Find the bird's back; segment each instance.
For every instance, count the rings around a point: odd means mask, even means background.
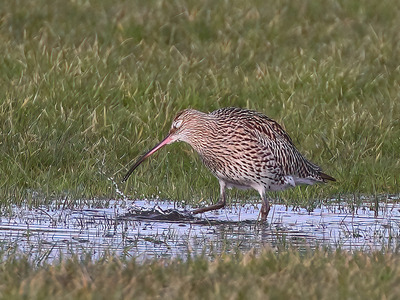
[[[321,172],[321,168],[307,160],[295,147],[290,137],[277,122],[262,114],[251,110],[230,107],[217,110],[207,115],[214,120],[207,147],[197,149],[205,164],[215,175],[233,186],[244,187],[264,186],[268,190],[280,190],[298,184],[311,184],[315,182],[322,182],[335,179]]]

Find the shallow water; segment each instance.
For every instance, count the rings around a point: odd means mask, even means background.
[[[201,254],[213,256],[223,252],[245,251],[254,248],[259,249],[266,245],[274,247],[292,246],[302,248],[313,248],[321,246],[351,250],[397,250],[400,244],[400,206],[398,197],[388,198],[381,202],[378,212],[369,209],[370,203],[366,203],[355,209],[347,204],[323,206],[317,208],[312,212],[308,212],[304,209],[292,209],[282,205],[273,205],[266,224],[258,223],[259,205],[238,205],[194,217],[182,208],[174,209],[174,202],[150,201],[110,201],[108,208],[59,209],[49,206],[31,210],[14,206],[12,216],[1,216],[0,221],[0,246],[11,254],[16,247],[39,261],[56,259],[62,256],[90,253],[94,258],[102,257],[105,252],[112,252],[118,255],[134,256],[139,260],[163,257],[185,257]]]

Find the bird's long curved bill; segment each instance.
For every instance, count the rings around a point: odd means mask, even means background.
[[[158,144],[153,148],[139,158],[136,162],[129,170],[124,177],[123,176],[122,182],[125,182],[136,168],[145,160],[154,153],[158,150],[160,149],[171,142],[171,138],[169,134],[166,138],[165,138]]]

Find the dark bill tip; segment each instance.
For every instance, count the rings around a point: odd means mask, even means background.
[[[122,180],[122,182],[126,182],[129,177],[133,172],[146,158],[147,152],[146,154],[139,158],[136,162],[129,170],[125,175]]]
[[[126,182],[129,177],[132,173],[146,158],[150,156],[158,150],[160,149],[171,142],[171,138],[169,134],[168,136],[153,148],[139,158],[135,163],[129,170],[124,177],[123,176],[122,182]]]

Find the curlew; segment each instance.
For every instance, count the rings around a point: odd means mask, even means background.
[[[186,109],[178,113],[174,119],[168,135],[157,145],[138,159],[125,175],[122,181],[126,181],[133,171],[147,158],[166,145],[179,141],[186,142],[198,153],[204,164],[219,181],[220,189],[220,197],[218,203],[206,207],[193,210],[193,215],[225,207],[225,189],[235,187],[241,189],[254,189],[259,193],[262,200],[261,219],[265,222],[270,208],[270,204],[265,192],[270,191],[279,191],[302,184],[311,185],[315,183],[324,183],[328,181],[336,181],[334,178],[322,172],[321,168],[308,160],[297,150],[288,134],[277,122],[262,114],[252,110],[231,107],[219,109],[208,114],[192,109]]]

